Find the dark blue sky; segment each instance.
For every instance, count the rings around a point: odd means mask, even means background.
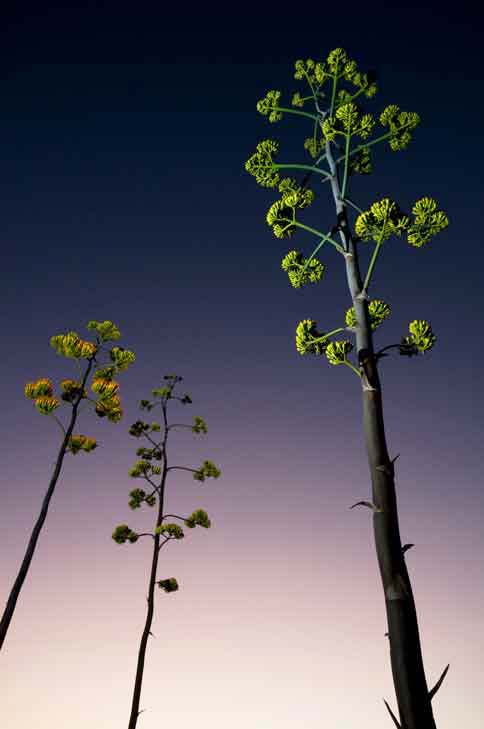
[[[415,544],[407,560],[416,598],[429,683],[433,684],[449,661],[452,667],[434,703],[439,729],[480,729],[484,702],[473,680],[484,646],[482,430],[482,224],[482,16],[461,3],[456,7],[312,6],[255,13],[244,6],[162,11],[160,4],[114,5],[100,2],[74,7],[17,5],[3,12],[0,79],[2,284],[1,288],[3,443],[1,599],[6,599],[52,471],[60,441],[59,426],[38,414],[23,393],[25,383],[46,375],[55,382],[75,375],[75,365],[49,347],[50,336],[73,330],[89,340],[87,321],[111,319],[121,330],[120,345],[136,352],[136,364],[119,378],[125,418],[115,425],[84,412],[77,431],[99,439],[97,451],[67,458],[3,654],[7,677],[2,679],[5,729],[60,726],[69,710],[75,729],[91,721],[94,704],[99,725],[111,729],[126,724],[142,619],[149,553],[140,543],[122,549],[110,539],[114,525],[128,521],[151,530],[150,515],[130,511],[127,504],[136,446],[127,429],[140,415],[138,404],[171,371],[185,377],[179,392],[189,392],[194,404],[183,410],[173,402],[172,422],[203,416],[208,435],[174,434],[169,460],[192,467],[209,457],[223,470],[221,478],[197,488],[181,474],[169,498],[170,513],[206,507],[214,526],[167,550],[165,570],[179,579],[180,591],[160,604],[145,670],[143,729],[158,727],[161,709],[183,729],[194,722],[189,694],[213,729],[288,729],[293,726],[386,729],[389,720],[381,696],[395,708],[382,596],[369,515],[347,507],[371,493],[361,422],[361,388],[352,371],[295,351],[295,329],[301,319],[312,318],[326,331],[341,325],[351,302],[341,259],[329,245],[319,257],[327,268],[322,282],[294,290],[279,263],[291,248],[310,255],[318,240],[300,231],[289,241],[276,239],[264,219],[278,192],[261,188],[243,167],[259,141],[271,137],[281,143],[280,161],[311,163],[302,143],[310,128],[296,116],[271,125],[254,107],[269,89],[280,89],[286,102],[303,86],[293,78],[296,58],[324,60],[332,49],[342,46],[362,71],[376,69],[379,93],[361,105],[376,116],[391,102],[422,117],[408,148],[398,153],[376,144],[371,176],[351,178],[350,196],[362,209],[387,196],[407,211],[422,196],[432,196],[449,217],[449,227],[419,250],[398,237],[385,241],[372,278],[369,296],[387,301],[393,314],[373,335],[377,349],[399,341],[413,318],[429,320],[438,340],[430,353],[408,360],[394,352],[380,363],[389,453],[394,457],[402,539]],[[301,220],[326,231],[335,220],[328,187],[315,183],[316,200]],[[365,273],[373,247],[361,246],[361,269]],[[164,651],[174,652],[168,677]],[[109,686],[103,679],[117,665]],[[352,686],[352,706],[343,698]],[[56,414],[66,424],[67,408]]]

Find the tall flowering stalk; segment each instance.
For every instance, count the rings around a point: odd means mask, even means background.
[[[14,613],[17,601],[34,555],[39,536],[47,516],[48,508],[58,480],[66,451],[74,455],[82,451],[89,453],[97,447],[96,440],[85,435],[73,433],[80,410],[80,404],[83,399],[93,403],[97,417],[106,417],[115,424],[122,418],[121,402],[118,395],[119,385],[113,378],[119,372],[126,370],[135,359],[134,353],[115,346],[109,352],[110,361],[100,368],[98,358],[103,343],[121,338],[120,330],[110,321],[99,322],[90,320],[86,328],[97,331],[96,343],[83,340],[73,331],[52,337],[50,343],[59,355],[75,359],[79,370],[79,380],[65,379],[60,384],[61,391],[60,399],[54,393],[53,384],[49,378],[44,377],[25,385],[25,396],[33,401],[40,414],[53,417],[59,425],[64,435],[50,483],[43,500],[41,510],[31,534],[24,557],[10,593],[0,623],[0,650],[3,644]],[[67,431],[53,413],[61,404],[60,400],[73,407]],[[85,387],[93,366],[96,367],[90,389],[98,395],[97,400],[90,398]],[[80,362],[81,358],[87,360],[87,367],[82,374]]]
[[[281,265],[294,289],[321,280],[326,267],[314,256],[328,242],[343,258],[352,306],[346,310],[343,326],[318,331],[316,321],[308,318],[300,322],[296,330],[296,349],[301,354],[325,355],[331,365],[346,365],[358,377],[362,390],[364,435],[372,484],[372,499],[359,501],[349,508],[362,504],[372,511],[375,545],[385,599],[391,663],[400,721],[396,718],[386,700],[385,704],[397,729],[436,729],[431,702],[448,670],[448,664],[432,691],[428,690],[423,664],[415,604],[404,555],[413,544],[401,545],[394,477],[394,458],[390,460],[385,437],[381,387],[377,366],[385,351],[397,347],[400,355],[410,357],[429,351],[437,340],[429,323],[421,318],[410,322],[408,334],[397,344],[388,345],[378,352],[374,351],[373,332],[390,314],[390,307],[380,299],[370,299],[368,292],[375,266],[385,240],[405,233],[410,246],[421,247],[448,225],[448,218],[431,197],[421,197],[412,207],[413,220],[393,201],[386,197],[374,203],[365,212],[349,198],[349,181],[354,174],[367,175],[372,171],[371,146],[386,140],[393,151],[404,150],[411,140],[413,131],[420,121],[418,113],[402,111],[396,104],[388,105],[378,117],[384,132],[375,138],[352,147],[353,136],[366,140],[373,134],[376,122],[370,113],[365,114],[355,100],[363,95],[370,99],[378,92],[374,72],[360,73],[355,61],[349,59],[344,49],[336,47],[322,63],[311,59],[295,61],[295,79],[306,81],[309,88],[306,97],[297,92],[292,96],[292,108],[280,104],[281,91],[271,90],[257,104],[257,110],[272,123],[280,121],[285,114],[295,114],[312,120],[312,135],[305,139],[304,146],[314,161],[311,165],[275,162],[280,145],[273,139],[262,140],[244,166],[262,187],[278,188],[281,197],[271,205],[265,219],[277,238],[290,238],[299,230],[309,232],[321,240],[307,259],[295,249],[286,254]],[[326,233],[302,223],[298,217],[300,211],[313,203],[316,194],[306,187],[312,175],[318,175],[322,183],[329,182],[335,205],[335,219]],[[360,275],[359,246],[370,241],[376,243],[364,281]],[[330,338],[343,331],[351,332],[356,338],[357,362],[352,363],[348,357],[354,346],[350,339],[335,340]],[[292,178],[281,178],[282,171],[295,169],[307,172],[301,185]],[[348,205],[359,213],[352,232],[348,218]],[[352,93],[337,85],[343,80],[358,89]],[[314,105],[314,111],[300,111],[307,102]],[[329,86],[328,94],[321,90],[327,82]],[[320,106],[327,97],[326,109]],[[340,242],[333,238],[338,233]]]
[[[152,390],[153,397],[160,397],[160,403],[140,400],[140,408],[150,411],[156,404],[161,404],[164,424],[164,436],[157,444],[148,433],[160,430],[160,423],[154,422],[150,425],[138,419],[130,428],[129,433],[136,438],[143,436],[152,444],[152,448],[139,447],[135,453],[141,458],[128,473],[133,478],[143,478],[149,485],[148,491],[138,488],[131,491],[129,495],[129,505],[133,510],[139,508],[144,503],[151,507],[155,507],[158,496],[158,510],[156,524],[153,533],[136,533],[126,524],[121,524],[116,527],[112,535],[113,540],[119,544],[127,542],[134,543],[141,537],[151,537],[153,541],[153,549],[148,587],[148,605],[145,623],[140,642],[128,729],[135,729],[140,712],[139,708],[147,644],[153,619],[155,583],[167,593],[178,590],[178,581],[173,577],[156,581],[156,576],[160,550],[168,541],[184,539],[184,532],[179,524],[164,521],[169,518],[181,520],[188,529],[197,526],[209,528],[212,523],[203,509],[197,509],[187,517],[163,513],[167,471],[179,469],[193,472],[193,479],[202,482],[209,477],[219,478],[221,472],[212,461],[206,459],[198,470],[182,466],[168,466],[166,446],[169,430],[176,427],[190,428],[193,433],[208,433],[205,421],[200,416],[195,416],[193,425],[176,423],[168,425],[166,412],[168,399],[177,399],[183,404],[193,403],[188,393],[181,398],[172,394],[176,383],[184,379],[176,375],[165,375],[164,379],[168,381],[168,386]],[[161,475],[159,484],[153,483],[152,475]],[[152,459],[162,461],[162,466],[152,465]]]

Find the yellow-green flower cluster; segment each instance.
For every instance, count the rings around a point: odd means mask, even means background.
[[[336,48],[329,53],[325,63],[318,62],[316,63],[311,59],[295,61],[295,73],[294,78],[301,81],[305,76],[309,84],[313,86],[320,86],[328,80],[335,78],[342,78],[359,88],[364,89],[364,93],[367,98],[373,97],[377,92],[377,84],[374,82],[370,82],[368,75],[357,72],[357,65],[354,60],[350,60],[345,50],[341,48]]]
[[[119,388],[119,384],[114,381],[105,378],[95,377],[92,382],[91,387],[92,391],[99,394],[104,398],[108,399],[114,396],[118,392]]]
[[[394,151],[405,149],[408,145],[412,138],[411,132],[420,122],[420,116],[415,112],[401,112],[399,106],[394,104],[386,107],[380,116],[379,119],[382,126],[388,126],[391,133],[389,140],[390,147]]]
[[[281,198],[271,205],[266,216],[266,221],[273,229],[274,235],[278,238],[290,237],[295,232],[296,224],[296,209],[303,209],[312,203],[315,197],[313,191],[298,186],[295,180],[291,178],[284,178],[279,185],[279,190],[282,194]]]
[[[130,499],[128,503],[131,509],[135,509],[140,508],[143,501],[144,501],[149,505],[154,507],[156,500],[155,495],[147,496],[145,490],[137,488],[133,490],[129,493]]]
[[[92,320],[87,324],[87,328],[96,330],[99,334],[103,342],[111,340],[116,340],[120,338],[121,334],[120,330],[114,325],[111,321],[107,320],[103,322],[99,322]]]
[[[135,355],[131,352],[121,347],[113,347],[110,351],[110,358],[114,363],[118,371],[122,371],[126,370],[131,363],[135,361]]]
[[[410,222],[408,217],[402,213],[396,203],[387,198],[385,198],[380,201],[372,204],[369,210],[359,215],[355,222],[355,232],[363,241],[367,241],[371,239],[380,242],[388,238],[393,235],[401,236],[402,232],[408,229]]]
[[[166,535],[170,538],[180,539],[184,538],[184,533],[180,526],[176,524],[172,523],[165,523],[155,528],[155,534],[162,534]]]
[[[326,142],[323,136],[319,140],[313,137],[309,137],[304,140],[304,147],[309,153],[312,158],[315,159],[320,155],[322,151],[325,147]]]
[[[208,460],[204,460],[203,464],[201,469],[197,470],[193,475],[194,480],[204,481],[206,477],[212,477],[216,478],[220,476],[221,472],[215,465],[212,461]]]
[[[264,140],[257,144],[256,151],[245,163],[245,168],[250,174],[254,176],[259,185],[265,187],[275,187],[278,183],[280,178],[273,160],[272,156],[278,152],[279,146],[275,140]]]
[[[209,528],[211,526],[211,522],[208,515],[205,511],[201,509],[197,509],[188,517],[184,521],[185,525],[189,528],[194,528],[197,524],[205,528]]]
[[[107,417],[112,422],[118,422],[121,420],[123,412],[120,406],[120,399],[116,394],[111,397],[107,397],[101,396],[99,400],[96,402],[95,413],[100,417]]]
[[[38,381],[32,382],[26,384],[24,390],[25,396],[35,401],[35,405],[38,411],[42,414],[49,415],[60,405],[60,401],[53,396],[53,386],[51,382],[48,378],[40,378]]]
[[[423,320],[413,320],[409,325],[410,336],[404,337],[402,340],[402,344],[407,345],[414,345],[422,353],[431,349],[435,343],[437,338],[432,331],[431,325],[427,322]]]
[[[81,339],[76,332],[72,331],[65,335],[56,335],[50,338],[50,345],[57,351],[57,353],[69,358],[91,358],[97,351],[97,345]]]
[[[353,348],[352,343],[346,340],[331,342],[324,333],[320,333],[316,328],[316,321],[308,319],[301,321],[298,325],[296,331],[296,349],[301,355],[308,354],[320,355],[325,354],[329,362],[334,365],[341,364],[346,361],[346,354],[350,352]]]
[[[295,92],[292,98],[291,103],[293,106],[297,107],[302,108],[306,99],[302,97],[301,96],[299,92]]]
[[[295,288],[299,288],[307,282],[315,282],[320,281],[326,267],[315,258],[312,258],[304,271],[303,269],[307,262],[307,259],[303,257],[301,253],[294,250],[288,253],[283,259],[280,267],[287,272],[291,285]]]
[[[127,540],[132,543],[136,542],[138,538],[138,534],[131,530],[128,525],[123,524],[116,527],[112,535],[113,540],[119,544],[125,543]]]
[[[322,124],[322,130],[326,141],[332,141],[338,133],[344,136],[349,135],[351,136],[356,135],[365,139],[372,133],[375,125],[375,121],[370,113],[360,116],[359,108],[354,102],[350,102],[338,107],[334,116],[326,118]]]
[[[78,435],[74,435],[70,437],[67,448],[72,454],[77,454],[81,450],[88,452],[92,451],[97,447],[97,443],[95,439],[80,434]]]
[[[316,321],[309,319],[305,319],[300,322],[296,329],[296,350],[302,355],[308,353],[316,355],[322,355],[328,345],[330,340],[323,334],[317,331],[316,326]]]
[[[427,196],[417,201],[412,208],[412,212],[416,219],[411,225],[409,217],[401,212],[396,203],[386,198],[373,204],[369,210],[359,215],[355,223],[355,232],[365,241],[372,239],[378,242],[382,241],[393,235],[401,236],[403,232],[407,231],[407,240],[412,246],[419,247],[426,243],[436,234],[448,226],[449,221],[444,211],[437,211],[437,204],[435,200]]]
[[[263,115],[269,116],[269,122],[273,123],[282,119],[283,115],[281,112],[276,109],[279,100],[281,96],[281,92],[277,90],[269,90],[267,93],[265,98],[258,101],[256,107],[259,112]]]
[[[349,341],[344,340],[340,341],[331,342],[326,348],[325,353],[327,357],[329,362],[334,365],[343,364],[347,359],[346,355],[353,350],[353,344]]]
[[[391,309],[384,301],[375,299],[368,303],[368,309],[371,329],[374,331],[391,313]],[[357,324],[357,320],[354,306],[352,306],[346,311],[345,318],[345,322],[348,327],[353,327]]]
[[[149,473],[150,472],[153,474],[161,474],[161,468],[153,465],[147,461],[143,460],[138,460],[135,464],[128,472],[130,477],[136,478]]]
[[[205,422],[202,418],[198,416],[194,416],[194,424],[191,428],[192,431],[196,433],[200,433],[202,432],[207,433],[208,431],[207,426]]]
[[[448,226],[449,223],[447,215],[442,211],[436,211],[437,205],[436,201],[428,197],[424,197],[417,201],[412,208],[412,212],[415,217],[414,223],[409,227],[407,237],[409,244],[419,248],[426,243],[436,234]]]
[[[363,147],[360,151],[356,153],[349,158],[349,164],[348,169],[350,175],[355,173],[362,174],[370,174],[372,171],[372,166],[370,148],[368,147]]]

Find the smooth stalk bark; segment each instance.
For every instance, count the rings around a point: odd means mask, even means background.
[[[152,562],[148,590],[148,609],[145,624],[140,643],[131,711],[129,722],[128,729],[136,729],[138,717],[140,713],[139,708],[146,651],[148,638],[151,633],[151,628],[154,611],[154,592],[159,554],[160,549],[167,540],[160,545],[160,535],[156,533],[154,536],[154,540]],[[160,489],[157,525],[161,525],[163,514],[164,488],[167,470],[166,443],[167,434],[166,421],[166,413],[164,410],[165,428],[165,435],[163,447],[163,457],[164,463]]]
[[[41,511],[33,529],[21,566],[7,601],[5,610],[0,622],[0,650],[1,650],[11,621],[13,616],[18,598],[32,561],[39,536],[47,515],[49,504],[56,486],[69,440],[75,425],[78,407],[81,400],[81,395],[73,405],[71,420],[60,449],[53,474],[47,491],[43,501]],[[91,359],[83,379],[81,387],[82,393],[93,362],[93,359]]]
[[[358,298],[362,288],[356,248],[349,232],[346,208],[342,200],[335,161],[334,163],[329,141],[326,145],[326,155],[333,176],[331,183],[345,256],[347,279],[357,319],[356,336],[358,359],[365,361],[360,366],[363,401],[363,422],[365,441],[372,484],[372,500],[374,505],[382,511],[373,511],[373,522],[375,545],[385,598],[393,679],[400,717],[400,729],[436,729],[423,663],[415,605],[400,538],[393,464],[390,460],[386,443],[381,388],[374,353],[367,301],[364,297]],[[397,719],[392,715],[393,722],[399,727]]]

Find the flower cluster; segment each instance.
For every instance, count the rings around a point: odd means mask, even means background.
[[[135,509],[140,508],[142,503],[145,502],[150,506],[154,506],[156,502],[156,498],[153,493],[153,495],[147,495],[143,489],[134,489],[129,493],[130,499],[128,503],[130,508],[134,510]]]
[[[391,133],[389,140],[390,148],[394,151],[402,150],[407,147],[412,138],[411,132],[420,122],[420,118],[418,114],[414,112],[401,112],[399,106],[394,104],[386,107],[378,119],[383,126],[388,126]]]
[[[307,265],[307,259],[303,257],[301,253],[294,250],[288,253],[283,259],[280,267],[287,272],[291,285],[295,288],[299,288],[307,282],[317,282],[321,279],[326,267],[315,258],[312,258]],[[305,266],[307,268],[303,271]]]
[[[296,331],[296,350],[302,355],[308,353],[317,355],[321,355],[324,353],[330,341],[324,335],[316,330],[316,321],[308,319],[304,319],[298,325]]]
[[[416,220],[411,224],[409,217],[401,212],[397,204],[387,198],[373,204],[369,210],[359,215],[355,223],[355,231],[360,238],[365,241],[372,239],[379,243],[393,235],[401,236],[406,230],[408,243],[418,248],[426,243],[435,235],[449,225],[448,216],[442,211],[437,211],[437,202],[430,197],[423,197],[413,205],[412,212]]]
[[[170,578],[158,581],[157,583],[159,587],[168,593],[178,590],[178,581],[174,578]]]
[[[346,360],[346,356],[353,348],[352,343],[346,340],[331,342],[324,333],[317,332],[316,323],[314,320],[307,319],[300,322],[296,330],[296,349],[301,355],[308,354],[320,355],[325,354],[329,362],[334,365],[343,364]]]
[[[329,53],[325,63],[317,62],[311,59],[296,61],[294,78],[299,81],[305,77],[311,86],[320,86],[327,81],[335,77],[344,79],[363,91],[367,98],[373,97],[377,92],[377,84],[370,79],[370,74],[363,74],[357,71],[357,65],[354,60],[350,60],[345,50],[341,48],[336,48]]]
[[[435,343],[437,338],[433,333],[430,323],[423,320],[413,320],[409,325],[410,336],[402,338],[401,343],[403,349],[406,346],[415,347],[422,353],[431,349]],[[409,353],[401,350],[400,354],[407,354]]]
[[[138,535],[130,529],[128,525],[123,524],[118,526],[117,526],[112,535],[113,540],[120,544],[125,543],[127,540],[131,543],[137,542]]]
[[[202,467],[193,474],[193,477],[195,480],[204,481],[206,477],[212,477],[217,478],[220,476],[221,472],[215,465],[212,461],[208,460],[204,460]]]
[[[195,423],[191,428],[192,432],[199,433],[203,432],[206,433],[208,432],[207,427],[205,422],[202,418],[198,416],[194,416],[194,423]]]
[[[188,517],[184,521],[185,525],[189,528],[193,528],[197,525],[201,526],[205,528],[210,528],[211,522],[208,515],[205,511],[201,509],[197,509]]]
[[[275,187],[278,183],[280,178],[273,160],[273,155],[277,153],[279,149],[278,143],[275,140],[264,140],[257,144],[256,151],[245,163],[245,167],[246,171],[253,175],[258,183],[263,187]]]
[[[335,115],[324,120],[322,124],[322,131],[326,141],[332,141],[338,133],[344,136],[349,135],[351,136],[356,135],[365,140],[372,133],[376,122],[370,114],[365,114],[361,116],[359,108],[357,104],[350,102],[337,107]]]
[[[368,309],[371,329],[374,331],[391,313],[391,309],[384,301],[375,299],[368,303]],[[348,327],[353,327],[357,324],[357,320],[354,305],[346,311],[345,318],[345,322]]]
[[[283,115],[281,112],[277,110],[278,102],[282,92],[275,90],[269,90],[267,93],[265,98],[257,102],[256,109],[263,115],[268,116],[270,123],[276,122],[282,119]]]
[[[174,523],[165,523],[155,528],[155,534],[164,535],[166,534],[169,538],[180,539],[184,538],[184,533],[180,526]]]
[[[363,241],[367,241],[371,239],[380,242],[388,238],[392,235],[396,235],[401,236],[403,231],[407,229],[410,222],[408,216],[402,214],[397,204],[389,199],[385,198],[380,201],[372,204],[369,210],[359,215],[355,222],[355,232]]]
[[[313,191],[298,186],[295,180],[291,178],[284,178],[279,185],[279,190],[282,194],[281,198],[271,205],[266,216],[266,221],[273,229],[273,233],[277,238],[290,237],[295,232],[296,224],[296,209],[304,209],[312,203],[315,197]]]

